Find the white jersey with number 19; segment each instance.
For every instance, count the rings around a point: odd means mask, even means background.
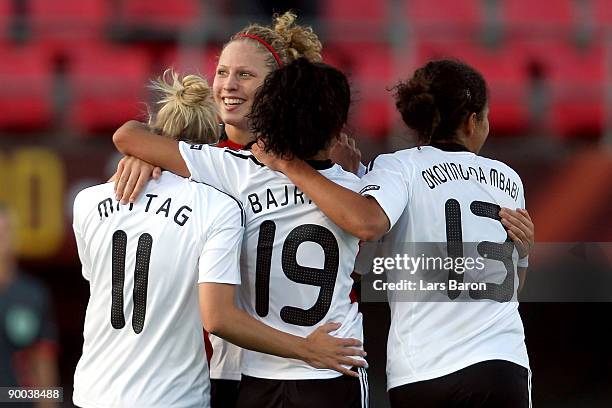
[[[498,359],[513,362],[529,369],[522,323],[518,311],[516,292],[518,287],[517,266],[527,267],[527,258],[519,260],[517,251],[510,241],[498,215],[500,207],[516,208],[525,206],[522,183],[517,173],[505,164],[461,150],[460,146],[450,145],[445,147],[446,151],[430,146],[409,149],[379,156],[369,166],[370,171],[362,179],[362,194],[374,197],[389,218],[392,229],[383,239],[390,247],[408,252],[422,243],[436,243],[435,248],[446,248],[446,257],[467,259],[468,255],[485,266],[478,282],[485,283],[487,288],[480,291],[460,289],[449,291],[456,282],[462,282],[463,278],[459,273],[456,279],[451,279],[450,272],[440,276],[445,278],[445,286],[440,294],[447,297],[438,301],[405,301],[399,298],[400,293],[390,292],[391,326],[389,333],[387,371],[389,389],[409,383],[437,378],[482,361]],[[394,281],[402,280],[395,268],[388,278]],[[426,287],[429,276],[423,276],[423,282],[415,282],[417,288]],[[420,251],[411,255],[418,258]]]
[[[236,151],[203,145],[190,145],[180,142],[180,150],[193,179],[212,185],[239,199],[243,205],[246,215],[246,232],[241,255],[241,286],[239,290],[239,303],[249,314],[270,326],[282,331],[304,337],[308,335],[317,327],[327,322],[338,322],[343,325],[332,335],[362,339],[362,318],[356,303],[351,304],[349,295],[353,282],[351,276],[358,247],[358,239],[345,232],[330,220],[298,189],[282,174],[261,165],[249,151]],[[301,361],[244,350],[242,364],[242,373],[253,377],[286,380],[329,378],[340,376],[337,371],[316,369]],[[322,175],[339,184],[357,191],[359,179],[329,161],[311,163]]]
[[[80,192],[75,199],[73,225],[84,277],[90,282],[90,297],[85,317],[83,353],[75,371],[73,402],[80,407],[209,407],[210,391],[198,298],[198,283],[240,284],[239,253],[244,233],[244,214],[238,202],[225,194],[210,187],[164,172],[158,181],[150,181],[142,195],[134,204],[120,205],[114,198],[113,184],[109,183],[88,188]]]

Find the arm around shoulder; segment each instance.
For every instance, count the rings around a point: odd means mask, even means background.
[[[113,141],[118,151],[125,155],[133,156],[151,164],[161,167],[183,177],[189,177],[190,173],[179,151],[178,142],[172,139],[158,135],[150,131],[148,127],[142,123],[133,120],[127,122],[117,129],[113,135]]]

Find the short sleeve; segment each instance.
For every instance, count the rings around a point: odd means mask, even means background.
[[[234,156],[241,153],[231,151],[230,149],[214,147],[204,144],[199,144],[191,145],[184,142],[179,142],[179,150],[191,175],[192,180],[210,185],[227,193],[233,196],[239,196],[239,194],[237,186],[244,177],[246,166],[249,160],[240,159]]]
[[[198,283],[215,283],[240,284],[240,254],[244,230],[244,213],[238,202],[228,197],[227,200],[220,200],[216,204],[221,210],[213,220],[206,220],[208,232],[199,261],[199,272]]]
[[[368,171],[361,180],[361,189],[359,192],[361,195],[374,197],[389,219],[390,223],[390,228],[392,228],[404,211],[408,203],[409,199],[407,178],[403,164],[392,154],[378,156],[368,167]]]
[[[82,192],[76,196],[73,207],[73,224],[72,224],[78,251],[78,255],[82,265],[82,274],[85,279],[89,281],[91,277],[91,266],[89,257],[86,251],[86,244],[82,230],[82,226],[83,222],[81,218],[82,216],[82,212],[85,211],[85,206],[83,194]]]

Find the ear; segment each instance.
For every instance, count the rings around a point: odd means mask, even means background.
[[[466,120],[465,125],[465,131],[467,136],[469,137],[473,135],[476,129],[477,123],[478,121],[477,114],[473,112],[473,113],[470,114]]]

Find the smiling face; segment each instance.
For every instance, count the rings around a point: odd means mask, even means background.
[[[219,108],[221,119],[226,125],[232,126],[242,131],[248,131],[248,120],[246,116],[250,113],[253,100],[256,90],[260,87],[270,70],[266,65],[266,53],[258,48],[251,40],[236,40],[228,44],[220,55],[213,84],[213,91],[215,100]]]

